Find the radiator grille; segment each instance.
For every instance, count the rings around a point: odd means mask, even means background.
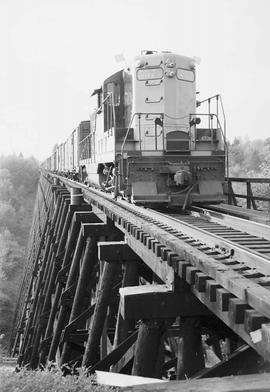
[[[172,131],[167,134],[166,141],[166,150],[169,151],[189,151],[190,147],[189,133],[182,131]]]

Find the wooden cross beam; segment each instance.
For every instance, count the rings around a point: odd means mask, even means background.
[[[108,371],[110,367],[114,364],[119,363],[128,351],[133,346],[137,339],[138,335],[138,331],[136,330],[124,341],[110,353],[104,358],[89,369],[89,373],[92,373],[97,370],[106,370]]]
[[[166,285],[156,285],[145,285],[120,288],[120,302],[121,314],[124,319],[145,319],[168,318],[173,318],[179,316],[194,316],[209,315],[210,313],[205,306],[200,303],[197,298],[188,291],[179,293],[170,291]]]
[[[136,253],[129,247],[127,243],[123,241],[118,241],[120,242],[99,242],[98,245],[98,256],[99,260],[106,260],[106,262],[115,262],[120,261],[118,262],[135,261],[139,261],[140,259]]]
[[[243,345],[236,350],[229,358],[221,361],[212,367],[207,369],[205,369],[191,377],[192,378],[196,379],[214,377],[221,377],[238,374],[251,374],[259,371],[259,366],[261,357],[259,355],[255,350],[247,345]]]
[[[73,220],[77,223],[101,223],[102,221],[98,215],[89,210],[87,211],[81,212],[83,211],[75,211],[74,214]],[[71,205],[70,207],[72,207]]]
[[[257,374],[223,377],[215,377],[197,380],[175,381],[161,383],[157,383],[155,379],[152,384],[135,385],[127,387],[121,388],[121,392],[145,392],[156,391],[165,392],[163,391],[172,392],[214,392],[212,391],[221,392],[230,392],[234,391],[245,392],[265,392],[269,391],[270,375],[268,372],[263,374]],[[130,384],[132,384],[131,380]]]
[[[119,230],[114,227],[109,225],[108,225],[102,222],[103,223],[95,223],[87,224],[89,223],[84,223],[81,225],[82,233],[84,237],[98,237],[110,235]]]

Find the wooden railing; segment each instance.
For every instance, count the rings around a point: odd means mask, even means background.
[[[251,208],[255,209],[263,209],[263,203],[259,206],[255,202],[262,202],[267,206],[266,209],[269,210],[270,208],[270,178],[246,178],[228,177],[227,180],[228,188],[226,193],[228,197],[228,204],[235,205],[242,205],[241,200],[240,202],[236,199],[246,199],[246,203],[245,207],[249,209]]]

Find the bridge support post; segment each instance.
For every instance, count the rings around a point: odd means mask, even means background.
[[[52,224],[51,236],[50,241],[50,249],[47,258],[42,261],[46,264],[44,271],[42,289],[41,293],[37,293],[39,297],[36,316],[35,329],[32,342],[31,356],[30,361],[30,367],[34,369],[38,366],[39,360],[39,346],[42,335],[46,326],[48,308],[50,304],[50,300],[49,291],[53,289],[51,282],[51,276],[54,272],[54,256],[57,246],[61,230],[61,226],[64,220],[64,214],[68,207],[66,203],[67,196],[69,196],[65,190],[60,189],[57,196],[57,202],[55,210],[54,218]]]
[[[82,255],[84,243],[85,240],[81,228],[82,223],[99,222],[101,221],[93,212],[75,212],[74,215],[67,243],[63,262],[62,266],[62,270],[59,270],[57,287],[54,300],[49,319],[47,335],[47,339],[52,335],[52,341],[48,343],[49,348],[44,348],[49,352],[48,357],[48,361],[54,361],[59,344],[62,331],[68,322],[70,313],[70,308],[65,299],[64,298],[71,295],[70,301],[73,300],[72,288],[76,281],[79,269],[79,263]],[[53,332],[52,329],[58,309],[59,309],[59,314],[56,321],[56,325]],[[79,207],[82,209],[83,205]],[[74,247],[75,249],[73,254]]]
[[[166,330],[165,320],[158,319],[146,320],[146,319],[141,321],[139,328],[138,338],[137,340],[134,359],[132,371],[132,375],[147,377],[160,377],[159,365],[160,347],[162,342],[162,338]]]
[[[100,357],[99,349],[100,341],[104,324],[106,318],[107,310],[110,300],[111,292],[115,279],[116,272],[117,272],[119,263],[115,262],[109,263],[105,261],[104,265],[103,272],[101,279],[101,283],[97,293],[96,300],[96,304],[92,322],[91,326],[89,330],[89,335],[88,340],[86,346],[82,364],[84,367],[88,367],[92,366],[99,361]]]
[[[113,347],[114,349],[128,337],[128,331],[134,330],[134,324],[135,324],[134,320],[124,320],[121,314],[121,310],[119,305],[117,317]],[[138,265],[137,260],[131,260],[127,261],[124,261],[123,264],[124,271],[122,283],[122,287],[135,286],[138,284]]]
[[[97,261],[96,248],[96,239],[89,237],[84,239],[85,243],[85,249],[84,253],[78,281],[75,294],[69,319],[69,323],[79,316],[83,310],[83,306],[85,302],[87,285],[88,285],[95,265]],[[69,342],[64,342],[63,349],[61,355],[61,365],[66,364],[69,360],[71,349]],[[90,297],[89,302],[90,304]]]
[[[50,350],[48,359],[52,361],[52,356],[56,354],[57,347],[59,346],[60,336],[66,325],[72,325],[72,323],[80,317],[90,303],[91,290],[93,289],[95,273],[94,269],[97,261],[97,248],[96,250],[97,239],[105,235],[109,235],[114,227],[100,222],[100,220],[92,213],[92,223],[82,223],[80,235],[82,243],[82,248],[85,244],[85,248],[83,260],[81,264],[79,263],[81,256],[73,259],[66,286],[66,292],[69,292],[71,310],[68,309],[63,302],[63,295],[62,298],[62,304],[59,315]],[[74,347],[80,351],[82,350],[81,346],[77,346],[66,341],[66,335],[64,331],[63,335],[64,343],[61,355],[60,363],[63,364],[69,362],[72,347]],[[83,327],[85,320],[83,317],[82,320],[77,322]],[[78,277],[78,281],[74,287],[73,285],[77,280],[77,275]],[[80,325],[76,325],[75,329]]]
[[[29,309],[28,326],[27,326],[29,333],[26,338],[21,350],[22,354],[21,363],[25,364],[29,362],[32,354],[33,348],[33,343],[36,339],[37,331],[38,321],[37,321],[41,311],[44,298],[44,288],[46,281],[47,274],[49,269],[49,261],[52,249],[52,245],[53,239],[54,229],[58,218],[61,199],[58,193],[57,206],[59,208],[54,208],[53,215],[47,228],[45,236],[46,239],[45,246],[42,257],[37,261],[41,265],[39,273],[38,278],[37,284],[35,288],[35,293],[32,293],[33,297],[33,304]],[[50,188],[53,190],[53,187]]]
[[[64,326],[67,321],[67,317],[68,309],[63,302],[60,306],[59,314],[56,322],[56,326],[53,335],[52,340],[49,351],[48,358],[49,361],[54,361],[59,343],[62,330]],[[76,279],[78,265],[80,261],[83,249],[84,241],[83,236],[81,230],[80,231],[77,240],[75,249],[66,285],[66,293],[70,288]],[[60,296],[62,290],[59,289],[58,295]],[[72,243],[71,238],[70,239],[70,243]],[[56,310],[54,307],[54,311]]]
[[[37,275],[42,252],[44,248],[45,239],[49,232],[50,228],[50,221],[52,217],[52,209],[53,201],[52,188],[49,182],[43,178],[41,178],[39,184],[34,211],[34,215],[29,240],[30,247],[28,252],[27,261],[28,266],[33,265],[33,270],[30,282],[27,278],[26,274],[20,290],[20,298],[25,298],[22,311],[20,316],[20,320],[17,327],[17,331],[12,351],[13,356],[18,352],[18,365],[21,366],[25,356],[25,351],[32,334],[31,328],[32,320],[29,314],[30,311],[33,315],[34,306],[31,302],[31,298],[33,294],[34,283],[37,287],[40,287],[41,274]],[[41,207],[41,200],[44,208]]]
[[[189,378],[196,373],[201,370],[205,367],[201,336],[201,332],[199,324],[199,319],[194,317],[183,317],[180,322],[182,334],[182,340],[179,345],[177,367],[177,379],[184,379]]]
[[[83,200],[80,188],[71,188],[71,200],[62,230],[58,248],[55,257],[55,265],[54,272],[51,277],[51,287],[47,294],[48,301],[52,302],[51,308],[48,306],[49,316],[43,341],[41,345],[40,364],[45,365],[47,356],[49,349],[49,343],[53,330],[53,325],[59,304],[60,297],[62,292],[63,284],[62,280],[65,278],[67,268],[70,261],[72,249],[74,248],[74,244],[79,232],[79,225],[76,221],[76,219],[72,221],[74,214],[78,211],[91,211],[91,206],[83,205],[82,206]],[[56,287],[53,300],[52,299],[52,291],[54,287]],[[69,236],[68,238],[68,233],[70,230]],[[63,275],[63,269],[65,273]]]

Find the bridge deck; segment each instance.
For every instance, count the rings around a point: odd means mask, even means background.
[[[178,379],[195,376],[199,377],[243,373],[266,370],[270,359],[270,292],[268,242],[256,243],[257,248],[252,250],[246,247],[244,233],[224,226],[216,228],[216,224],[202,220],[197,225],[192,225],[192,220],[178,219],[149,210],[133,206],[75,182],[52,175],[42,174],[31,233],[26,273],[21,293],[16,332],[13,344],[13,355],[19,354],[19,365],[28,364],[33,368],[55,360],[61,365],[77,363],[88,368],[90,374],[96,370],[113,371],[143,376],[162,378],[172,372]],[[205,367],[207,346],[211,348],[218,362],[213,368],[202,371]],[[242,245],[232,242],[232,236],[241,237]],[[207,224],[212,228],[207,232]]]

